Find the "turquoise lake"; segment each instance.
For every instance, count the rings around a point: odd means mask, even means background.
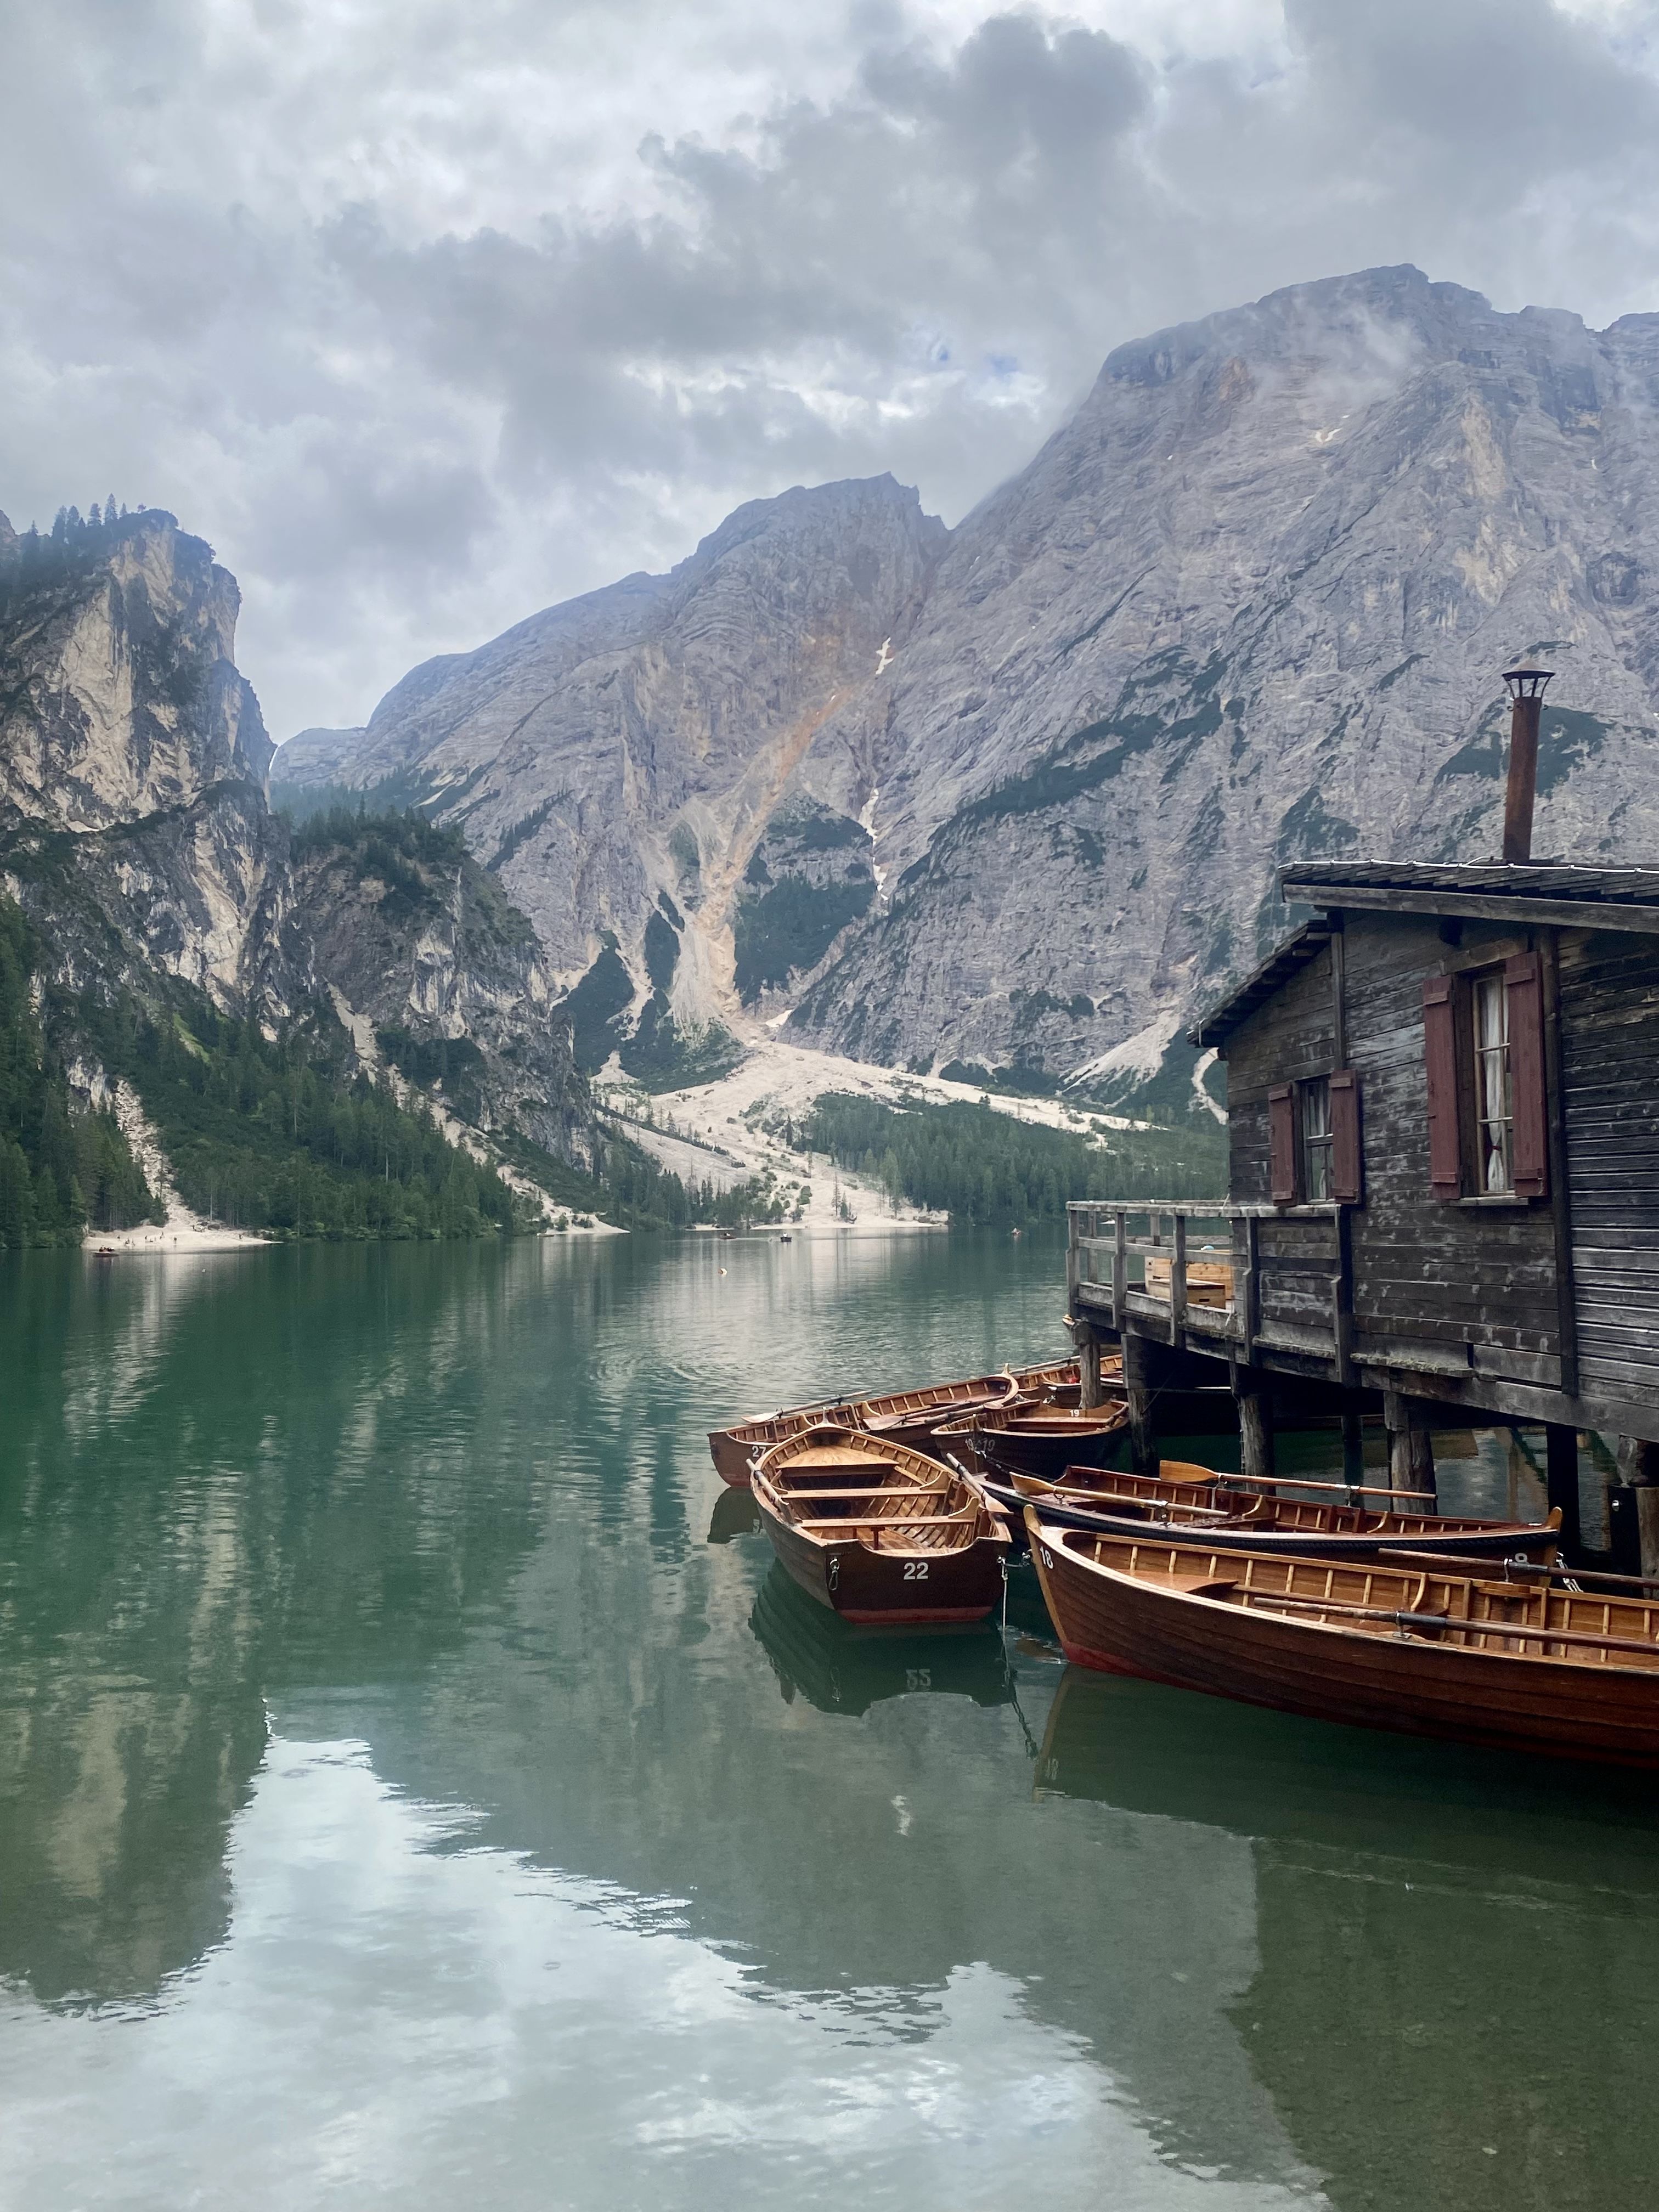
[[[982,1234],[303,1249],[97,1265],[75,1254],[0,1261],[0,2203],[7,2206],[635,2208],[965,2207],[1615,2212],[1652,2203],[1659,2166],[1659,1785],[1324,1727],[1063,1667],[1027,1568],[1013,1577],[1007,1628],[884,1637],[846,1629],[782,1580],[743,1494],[725,1492],[707,1456],[710,1425],[834,1388],[880,1389],[1062,1353],[1063,1255],[1054,1241]]]

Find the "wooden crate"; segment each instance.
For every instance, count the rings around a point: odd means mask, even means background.
[[[1189,1258],[1186,1267],[1188,1306],[1227,1308],[1234,1303],[1234,1273],[1231,1263]],[[1171,1295],[1172,1260],[1155,1255],[1146,1256],[1145,1289],[1149,1296],[1169,1300]]]

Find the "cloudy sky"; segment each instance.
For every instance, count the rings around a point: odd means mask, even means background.
[[[214,544],[244,586],[240,657],[279,738],[307,723],[355,721],[416,659],[474,644],[534,609],[635,568],[669,566],[737,502],[804,482],[890,470],[951,521],[1029,456],[1118,342],[1303,279],[1406,259],[1511,307],[1568,306],[1595,323],[1659,307],[1659,6],[1638,0],[1091,0],[1066,12],[988,12],[973,0],[58,0],[0,10],[0,505],[18,525],[106,495],[169,507]]]

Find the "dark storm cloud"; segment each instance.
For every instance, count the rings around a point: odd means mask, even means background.
[[[7,21],[0,159],[0,356],[10,401],[0,432],[0,503],[23,518],[106,489],[173,507],[240,570],[246,594],[245,655],[276,728],[357,717],[413,659],[473,641],[550,599],[678,556],[737,501],[798,481],[890,468],[952,518],[1028,455],[1118,341],[1301,278],[1405,258],[1495,295],[1611,315],[1659,304],[1658,116],[1641,10],[1570,15],[1538,0],[1288,0],[1282,15],[1247,0],[1101,0],[1085,21],[873,8],[805,25],[742,0],[685,11],[421,0],[341,11],[315,0],[73,0],[54,20]]]

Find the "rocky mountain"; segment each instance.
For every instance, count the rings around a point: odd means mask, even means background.
[[[667,576],[636,576],[533,617],[475,653],[426,662],[392,690],[362,732],[310,732],[282,749],[277,800],[323,786],[374,790],[455,825],[531,919],[565,982],[594,973],[586,1002],[602,997],[617,1040],[645,1028],[641,1049],[663,1060],[666,1026],[696,1029],[763,998],[793,964],[815,965],[842,927],[874,895],[869,830],[856,818],[873,787],[871,750],[879,726],[882,682],[946,535],[915,495],[886,478],[800,490],[741,508]],[[822,743],[824,724],[854,700],[841,743]],[[778,964],[785,939],[796,961]]]
[[[298,909],[306,916],[316,969],[365,1066],[388,1066],[480,1133],[526,1135],[545,1152],[586,1167],[594,1145],[585,1089],[574,1074],[570,1023],[554,1006],[558,994],[532,926],[470,854],[460,834],[415,821],[326,816],[302,826],[292,840],[291,878]]]
[[[624,1042],[653,1005],[683,1024],[791,1012],[787,1034],[891,1064],[980,1063],[1117,1087],[1187,1078],[1179,1032],[1197,1003],[1252,963],[1286,922],[1272,886],[1283,860],[1350,852],[1435,858],[1496,854],[1505,721],[1499,671],[1534,651],[1559,671],[1545,718],[1537,849],[1583,858],[1650,857],[1659,845],[1654,683],[1659,654],[1659,316],[1628,316],[1598,333],[1561,310],[1498,313],[1480,295],[1398,267],[1305,285],[1118,349],[1078,411],[1024,470],[948,534],[890,480],[796,491],[743,508],[667,578],[639,576],[533,618],[477,653],[426,664],[386,696],[362,732],[314,733],[278,756],[283,784],[385,787],[456,826],[532,917],[563,981],[608,969],[609,1030]]]
[[[127,1048],[159,1085],[179,1054],[257,1114],[276,1066],[259,1041],[301,1038],[302,1063],[343,1097],[355,1073],[398,1068],[400,1096],[417,1089],[474,1132],[512,1135],[580,1168],[591,1164],[593,1130],[565,1018],[534,931],[453,834],[428,825],[323,817],[295,841],[266,802],[270,746],[254,696],[234,662],[238,587],[206,546],[161,512],[61,518],[51,537],[20,536],[0,517],[0,894],[22,910],[35,1000],[48,1006],[58,1057],[101,1097],[110,1046]],[[223,1018],[248,1030],[234,1083],[214,1061]],[[410,1167],[417,1178],[442,1173],[440,1158]],[[334,1132],[335,1168],[345,1159],[349,1133]]]

